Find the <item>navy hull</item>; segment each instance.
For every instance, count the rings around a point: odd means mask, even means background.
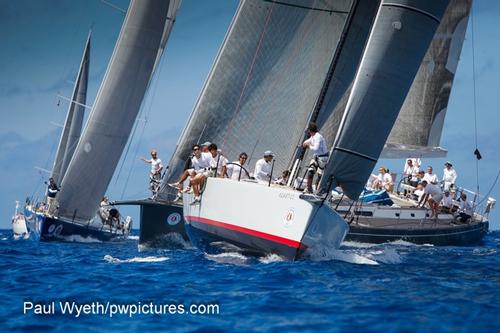
[[[30,232],[32,238],[42,241],[80,241],[84,242],[90,240],[95,240],[103,242],[112,241],[112,240],[121,238],[124,236],[119,230],[118,232],[103,228],[97,228],[90,225],[86,225],[72,222],[64,219],[51,217],[43,214],[26,211],[25,213],[27,217],[27,226]]]
[[[169,247],[172,245],[170,240],[167,238],[172,234],[177,234],[185,241],[189,241],[185,228],[182,204],[157,202],[152,200],[150,201],[142,201],[140,204],[140,223],[139,244],[155,247]]]
[[[439,246],[457,246],[472,245],[480,242],[489,229],[489,223],[487,222],[477,222],[461,225],[452,225],[440,227],[426,228],[421,227],[404,229],[403,228],[375,227],[359,226],[351,223],[349,232],[346,237],[346,240],[367,243],[382,243],[402,240],[417,244],[431,244]]]

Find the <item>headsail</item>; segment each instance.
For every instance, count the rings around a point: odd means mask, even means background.
[[[381,156],[391,158],[402,158],[412,156],[440,157],[446,155],[446,151],[439,147],[445,116],[453,82],[464,40],[471,8],[472,0],[451,0],[439,27],[426,54],[389,137]]]
[[[197,103],[170,162],[170,167],[165,182],[172,182],[177,180],[190,153],[191,145],[200,141],[209,141],[217,143],[229,159],[235,159],[241,151],[246,151],[251,158],[248,162],[250,169],[265,150],[272,150],[279,153],[276,159],[275,169],[279,172],[286,168],[295,148],[294,144],[302,134],[302,128],[314,106],[352,5],[353,0],[303,1],[280,1],[244,0],[240,4]],[[167,187],[163,186],[160,198],[168,199]]]
[[[59,196],[59,215],[87,220],[93,217],[112,177],[139,110],[150,79],[161,44],[167,17],[174,17],[175,13],[169,13],[170,2],[158,0],[132,0],[106,73],[87,124],[64,178]]]
[[[74,87],[65,122],[56,155],[52,172],[52,176],[59,185],[62,181],[79,139],[81,132],[85,110],[86,99],[88,84],[88,77],[90,61],[90,54],[91,32],[90,32],[87,39]]]
[[[340,127],[327,165],[320,183],[320,193],[328,193],[332,180],[341,187],[347,196],[353,199],[358,197],[381,152],[422,60],[450,0],[428,0],[424,1],[408,0],[383,0],[381,4],[359,67]]]

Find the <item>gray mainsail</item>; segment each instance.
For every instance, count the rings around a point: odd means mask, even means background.
[[[471,10],[472,0],[451,0],[439,27],[426,54],[389,137],[381,156],[390,158],[419,157],[437,157],[446,155],[446,150],[439,147],[445,117],[454,77],[465,37],[469,15]]]
[[[295,149],[294,144],[302,134],[302,129],[315,103],[352,6],[353,0],[283,1],[243,0],[240,4],[192,114],[181,136],[169,166],[169,172],[163,184],[177,180],[190,154],[192,144],[209,140],[218,144],[227,158],[234,161],[242,150],[249,154],[248,168],[252,170],[255,162],[265,150],[272,150],[279,153],[276,159],[275,169],[278,173],[285,169]],[[168,187],[163,186],[159,199],[168,199]]]
[[[57,184],[61,184],[69,163],[72,157],[80,136],[83,124],[88,84],[88,76],[90,61],[90,53],[91,33],[89,33],[85,46],[81,62],[79,68],[67,114],[57,151],[52,172],[52,176]]]
[[[344,34],[343,41],[337,50],[337,55],[333,60],[329,75],[325,81],[324,86],[324,92],[320,95],[310,120],[318,125],[327,143],[328,148],[332,146],[341,120],[358,66],[360,61],[375,17],[379,7],[380,1],[376,0],[359,0],[355,2],[351,15],[350,21],[346,27]],[[308,163],[311,158],[306,155],[305,159],[302,155],[302,162]],[[297,144],[299,148],[307,135]],[[311,154],[307,150],[306,154]],[[301,159],[301,155],[296,158]]]
[[[174,17],[176,12],[169,14],[170,2],[159,0],[132,0],[130,4],[116,45],[85,130],[79,142],[62,183],[62,188],[59,194],[59,215],[87,220],[93,217],[112,177],[137,115],[153,71],[156,59],[161,47],[162,38],[165,34],[164,30],[168,17]]]
[[[333,183],[340,186],[350,199],[357,199],[381,152],[415,76],[450,0],[383,0],[381,4],[359,67],[340,127],[320,184],[319,193],[328,193]]]

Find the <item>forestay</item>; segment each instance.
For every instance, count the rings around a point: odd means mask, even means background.
[[[166,183],[176,181],[190,155],[192,144],[208,141],[217,143],[229,160],[235,160],[239,153],[245,151],[250,157],[248,163],[250,170],[267,149],[277,153],[274,171],[280,172],[286,168],[316,100],[320,91],[352,5],[352,0],[306,1],[280,1],[246,0],[241,2],[191,116],[180,138],[175,152],[170,162],[169,172],[162,187],[161,199],[168,199]]]
[[[88,84],[88,77],[90,62],[90,53],[91,33],[89,33],[85,46],[84,51],[75,83],[64,125],[57,151],[52,172],[52,176],[57,184],[61,184],[80,137],[83,124]]]
[[[320,184],[320,193],[328,193],[332,184],[340,185],[346,195],[355,200],[361,192],[381,152],[415,76],[448,4],[449,0],[383,0],[381,4],[357,73],[341,124],[330,157]]]
[[[440,147],[440,141],[449,99],[454,78],[462,48],[472,3],[472,0],[451,0],[448,7],[421,65],[386,144],[381,156],[392,158],[417,157],[438,157],[446,155],[446,151]]]
[[[167,17],[174,17],[176,8],[170,7],[170,1],[150,0],[132,0],[130,5],[109,65],[84,132],[79,142],[64,179],[59,197],[59,215],[86,220],[93,217],[112,177],[137,115],[152,73],[157,56],[161,48],[162,38],[165,34],[165,26],[168,22]]]

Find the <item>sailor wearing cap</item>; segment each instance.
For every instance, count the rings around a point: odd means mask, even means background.
[[[260,182],[265,182],[265,183],[269,182],[271,176],[272,166],[272,161],[274,157],[274,155],[272,151],[269,150],[264,152],[264,157],[256,162],[254,173],[254,177]]]
[[[313,158],[310,162],[308,169],[307,180],[307,186],[306,191],[312,193],[313,191],[312,187],[312,183],[314,175],[317,171],[318,177],[316,182],[316,186],[318,184],[324,168],[328,160],[328,156],[329,154],[324,137],[318,132],[317,124],[311,122],[308,127],[308,132],[311,137],[303,142],[303,148],[307,149],[308,147],[313,153]]]
[[[448,160],[444,165],[446,166],[445,167],[443,171],[443,179],[444,191],[449,190],[454,187],[455,187],[457,176],[457,174],[451,163]]]
[[[211,142],[207,141],[205,142],[201,145],[201,149],[202,153],[209,153],[209,148],[208,148],[211,144]]]

